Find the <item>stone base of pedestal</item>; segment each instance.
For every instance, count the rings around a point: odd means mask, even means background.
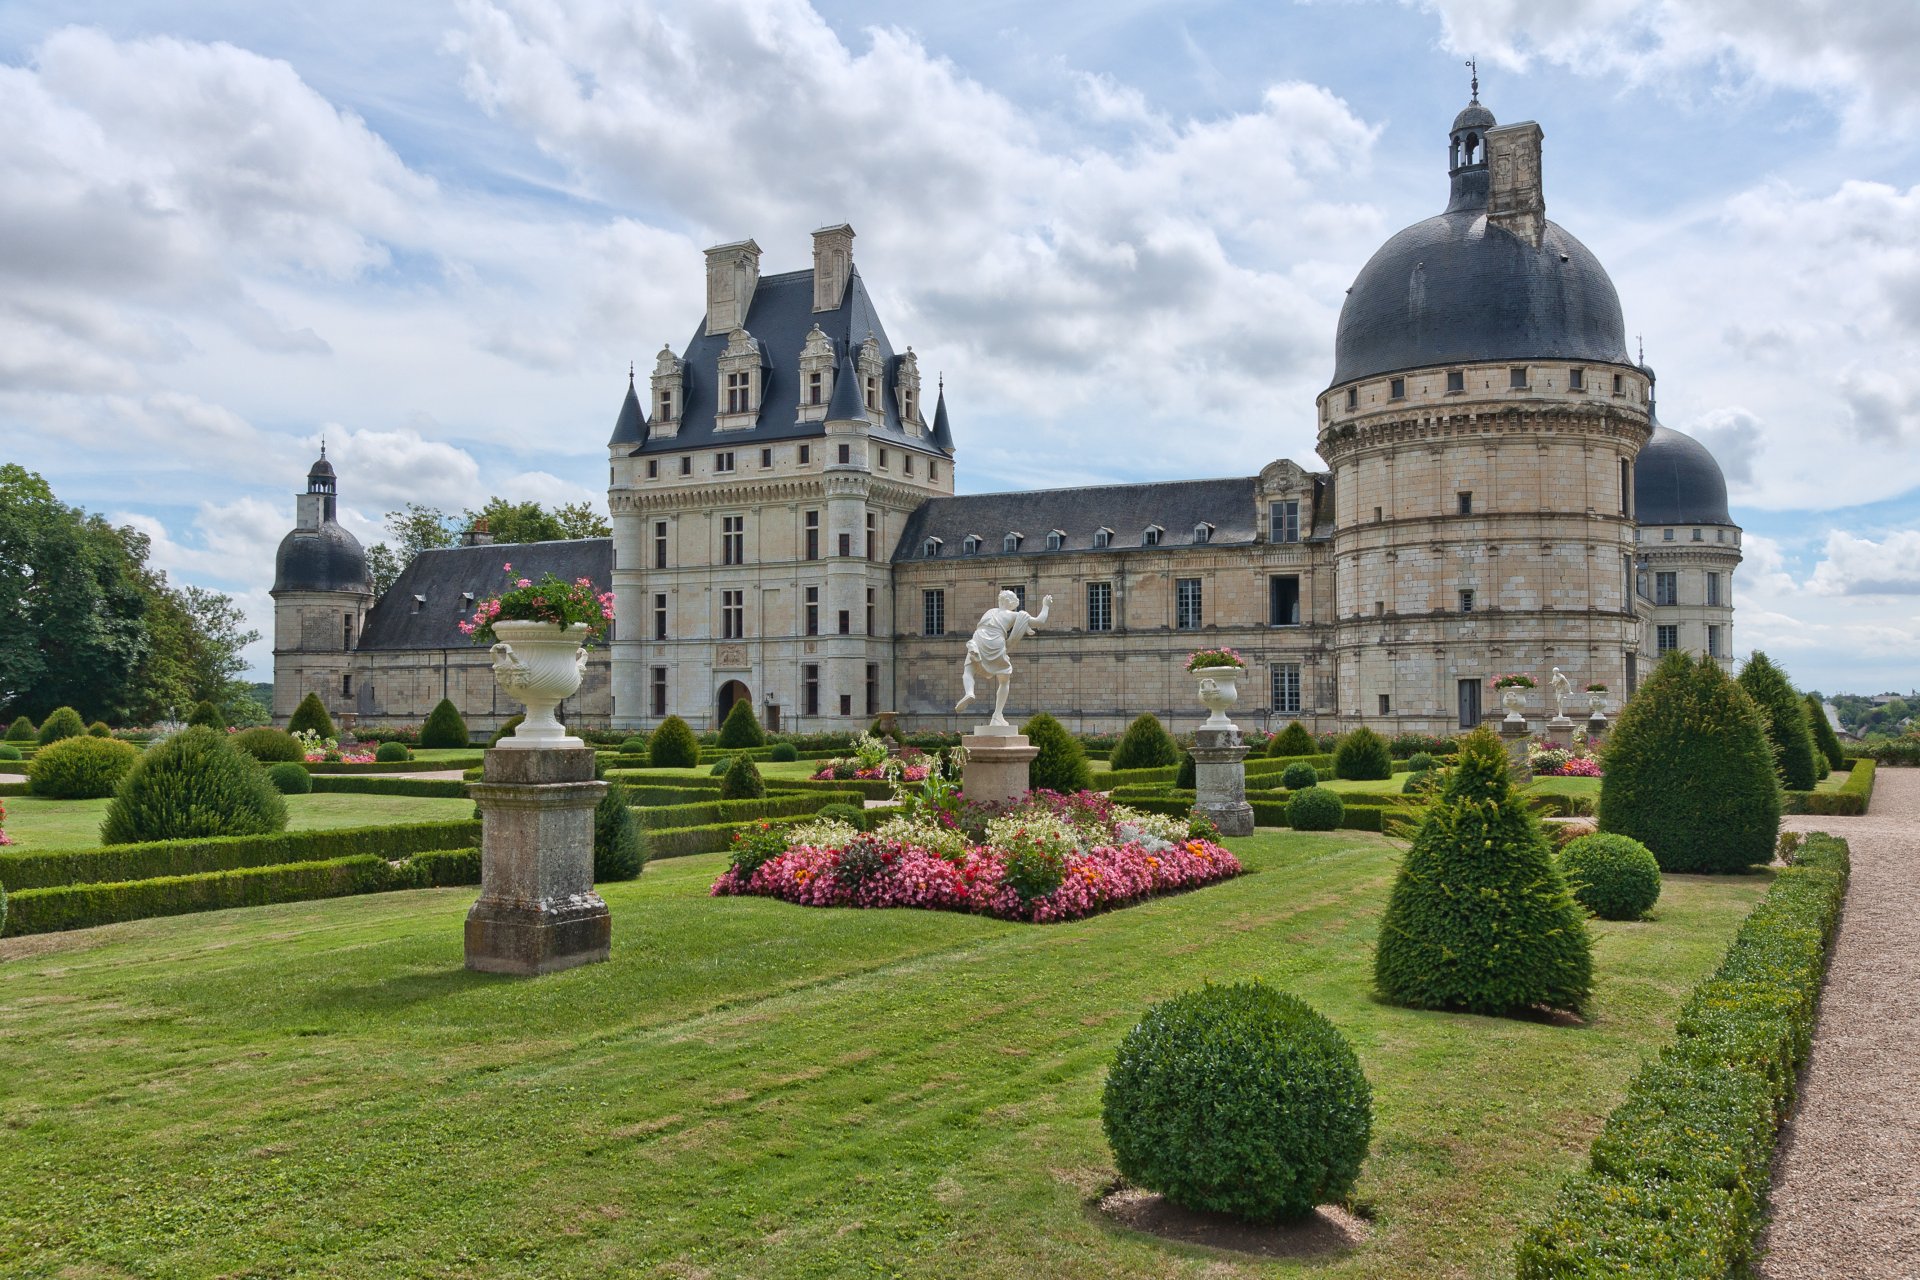
[[[1195,813],[1212,821],[1223,836],[1251,835],[1254,826],[1253,812],[1246,800],[1244,762],[1248,750],[1236,726],[1225,729],[1202,728],[1196,731],[1192,752],[1196,767],[1196,794]]]
[[[967,754],[962,773],[962,791],[967,801],[1002,804],[1016,800],[1030,789],[1029,766],[1039,753],[1024,735],[1016,733],[1010,735],[994,731],[963,735],[962,745]]]
[[[1550,745],[1557,748],[1572,749],[1575,726],[1571,719],[1564,716],[1556,716],[1548,721],[1545,727],[1545,738]]]
[[[1530,781],[1533,776],[1528,758],[1528,748],[1530,741],[1530,730],[1526,721],[1508,719],[1501,722],[1501,738],[1510,760],[1510,764],[1516,775],[1522,781]]]
[[[1608,719],[1603,713],[1595,712],[1587,722],[1587,733],[1589,741],[1589,745],[1597,747],[1604,739],[1610,727]]]
[[[481,893],[465,921],[466,967],[480,971],[524,975],[547,973],[608,959],[612,927],[608,908],[593,888],[593,811],[607,784],[595,780],[592,749],[530,750],[524,748],[486,752],[483,779],[470,787],[483,816]]]

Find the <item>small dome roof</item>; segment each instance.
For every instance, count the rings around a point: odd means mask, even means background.
[[[1635,518],[1640,525],[1731,525],[1724,475],[1710,451],[1696,439],[1656,423],[1649,443],[1639,452],[1634,466]]]
[[[1456,132],[1471,128],[1487,129],[1496,126],[1495,116],[1475,99],[1460,111],[1453,122],[1452,131]]]
[[[284,537],[276,552],[276,572],[272,593],[295,592],[355,592],[371,594],[372,590],[365,553],[355,537],[336,522],[326,519],[315,529],[295,529]]]
[[[319,459],[314,462],[310,468],[308,475],[309,479],[324,477],[331,478],[335,477],[335,471],[332,465],[326,458],[324,448]]]

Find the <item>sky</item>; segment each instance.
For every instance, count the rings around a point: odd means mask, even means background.
[[[411,500],[458,512],[492,496],[605,505],[605,449],[630,365],[684,344],[703,314],[703,247],[753,237],[768,273],[809,266],[811,229],[844,221],[893,340],[946,380],[960,491],[1252,473],[1282,455],[1314,468],[1315,397],[1329,377],[1343,291],[1382,240],[1445,206],[1447,125],[1468,96],[1466,57],[1478,58],[1483,100],[1503,122],[1541,122],[1547,212],[1605,263],[1658,381],[1661,420],[1708,443],[1725,469],[1747,556],[1735,578],[1735,650],[1766,649],[1804,687],[1870,693],[1920,682],[1920,81],[1920,6],[1896,0],[1318,0],[1296,3],[1124,0],[934,4],[911,0],[431,0],[260,5],[247,0],[10,0],[0,15],[0,397],[0,458],[43,473],[63,500],[143,530],[171,578],[232,593],[263,637],[246,655],[262,679],[270,668],[272,556],[323,436],[340,474],[342,521],[370,545],[386,513]]]

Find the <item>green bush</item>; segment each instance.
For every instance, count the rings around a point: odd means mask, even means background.
[[[1330,788],[1315,785],[1299,791],[1290,797],[1286,806],[1287,825],[1297,830],[1310,831],[1334,830],[1341,826],[1345,813],[1345,804],[1341,796]]]
[[[1197,762],[1190,752],[1182,751],[1173,782],[1176,789],[1194,789],[1197,785]]]
[[[648,741],[646,736],[642,734],[633,734],[622,740],[618,746],[618,753],[624,755],[635,755],[646,756],[648,749]]]
[[[797,748],[791,742],[780,742],[773,745],[768,757],[771,762],[792,762],[797,761],[799,757]]]
[[[1480,729],[1462,738],[1458,759],[1420,825],[1397,876],[1382,923],[1375,958],[1375,983],[1384,999],[1414,1007],[1503,1014],[1539,1007],[1582,1011],[1592,986],[1591,946],[1584,915],[1554,861],[1537,820],[1512,787],[1506,750],[1490,730]]]
[[[1280,786],[1289,791],[1301,791],[1317,786],[1320,780],[1319,773],[1312,765],[1300,761],[1288,766],[1281,775]]]
[[[52,712],[42,724],[37,735],[38,744],[42,746],[67,738],[84,736],[86,732],[86,723],[73,708],[64,706]]]
[[[1153,1006],[1122,1041],[1103,1093],[1102,1124],[1122,1176],[1135,1185],[1158,1191],[1174,1204],[1260,1222],[1298,1218],[1349,1195],[1365,1158],[1371,1131],[1371,1092],[1351,1045],[1327,1020],[1296,997],[1257,982],[1205,987]]]
[[[27,716],[21,714],[11,723],[4,738],[10,742],[29,742],[37,740],[37,728]]]
[[[1772,859],[1782,803],[1781,790],[1762,716],[1750,697],[1709,657],[1696,661],[1683,651],[1670,652],[1620,713],[1605,748],[1599,811],[1601,830],[1632,837],[1648,847],[1666,873],[1737,872]]]
[[[378,856],[361,855],[324,862],[308,862],[118,883],[79,884],[20,891],[13,895],[9,934],[30,934],[92,927],[109,923],[210,910],[318,899],[408,886],[406,874]]]
[[[506,738],[513,736],[524,720],[524,715],[511,716],[499,726],[490,737],[488,744],[489,748],[496,747]]]
[[[1845,782],[1834,790],[1784,793],[1783,812],[1801,814],[1860,816],[1869,811],[1877,764],[1875,760],[1855,760]]]
[[[297,762],[304,761],[304,752],[300,743],[288,732],[268,727],[260,727],[245,730],[231,736],[230,740],[234,746],[262,763]]]
[[[722,756],[712,763],[708,776],[713,777],[724,777],[732,767],[734,757]],[[743,754],[738,758],[743,759],[749,758]]]
[[[1598,918],[1617,921],[1639,920],[1656,903],[1661,890],[1660,869],[1653,855],[1642,843],[1625,836],[1601,833],[1574,838],[1560,851],[1559,864],[1577,900]]]
[[[395,763],[411,760],[411,750],[402,742],[382,742],[375,751],[375,762],[380,763]]]
[[[190,712],[187,721],[188,726],[205,727],[223,732],[227,727],[226,720],[211,702],[203,700],[195,705]]]
[[[290,733],[312,732],[322,739],[337,737],[333,722],[318,694],[310,691],[301,701],[289,719],[287,728]]]
[[[304,766],[298,763],[280,762],[269,765],[266,770],[268,779],[275,789],[283,795],[309,794],[313,791],[312,776]]]
[[[1423,797],[1428,797],[1438,790],[1440,783],[1440,774],[1438,770],[1429,769],[1410,773],[1401,788],[1402,794]]]
[[[761,775],[751,759],[744,755],[739,755],[725,769],[720,794],[722,800],[736,800],[763,799],[766,794],[766,787]]]
[[[1389,745],[1385,739],[1371,729],[1362,726],[1351,731],[1341,739],[1334,752],[1334,773],[1336,778],[1347,780],[1385,780],[1392,776],[1393,768]]]
[[[594,879],[596,883],[632,880],[642,872],[646,857],[643,832],[636,820],[625,785],[613,779],[596,805],[594,815]]]
[[[112,738],[112,732],[109,726],[103,721],[95,721],[87,728],[88,736],[96,738]]]
[[[1090,770],[1082,746],[1053,716],[1043,712],[1029,718],[1020,730],[1039,753],[1029,766],[1030,787],[1042,789],[1068,794],[1088,789],[1091,784]]]
[[[1413,754],[1407,761],[1408,770],[1414,773],[1425,772],[1434,768],[1436,764],[1435,758],[1430,754],[1424,751]]]
[[[0,740],[0,761],[18,761],[22,759],[22,753],[19,748],[9,741]]]
[[[731,749],[760,747],[765,745],[765,735],[749,700],[743,698],[734,702],[720,729],[716,744],[720,747]]]
[[[1817,748],[1828,763],[1830,770],[1843,769],[1845,757],[1836,733],[1826,714],[1824,707],[1814,695],[1808,693],[1804,698],[1804,703]]]
[[[1109,754],[1108,761],[1111,769],[1153,768],[1177,765],[1180,757],[1179,748],[1160,720],[1151,713],[1144,713],[1132,721]]]
[[[858,830],[864,830],[867,826],[864,807],[856,809],[853,805],[835,803],[827,805],[817,810],[815,816],[821,819],[830,819],[844,822]]]
[[[37,751],[27,770],[32,794],[54,799],[93,799],[111,796],[141,755],[140,749],[112,738],[102,739],[83,735],[59,740]]]
[[[347,793],[408,796],[426,798],[463,798],[468,794],[466,782],[459,780],[372,776],[331,775],[308,769],[315,793]]]
[[[1812,734],[1804,701],[1793,689],[1784,672],[1769,660],[1763,652],[1754,650],[1736,681],[1745,690],[1761,713],[1767,736],[1771,743],[1782,786],[1790,790],[1811,790],[1817,781]]]
[[[100,832],[104,844],[116,844],[212,836],[264,834],[283,830],[287,820],[285,802],[253,759],[228,742],[225,735],[204,727],[190,728],[149,749],[129,771],[108,809]]]
[[[465,749],[470,745],[471,739],[467,725],[450,699],[442,698],[430,712],[421,727],[418,743],[422,749]]]
[[[1315,737],[1296,719],[1269,740],[1265,754],[1271,758],[1308,755],[1316,754],[1319,750]]]
[[[654,731],[649,740],[648,751],[650,766],[656,768],[692,768],[698,764],[700,751],[698,741],[687,723],[678,716],[668,716]]]

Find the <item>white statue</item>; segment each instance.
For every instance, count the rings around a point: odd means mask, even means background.
[[[963,710],[976,699],[975,676],[992,677],[997,683],[993,714],[989,724],[998,727],[1009,727],[1004,715],[1012,667],[1009,654],[1011,646],[1031,631],[1047,622],[1052,596],[1044,596],[1038,616],[1019,609],[1019,598],[1012,590],[1002,590],[997,597],[997,606],[984,612],[972,637],[967,643],[962,675],[964,695],[955,705],[955,712]]]
[[[1564,703],[1573,693],[1572,683],[1557,666],[1553,668],[1550,682],[1555,701],[1555,719],[1565,719]]]

